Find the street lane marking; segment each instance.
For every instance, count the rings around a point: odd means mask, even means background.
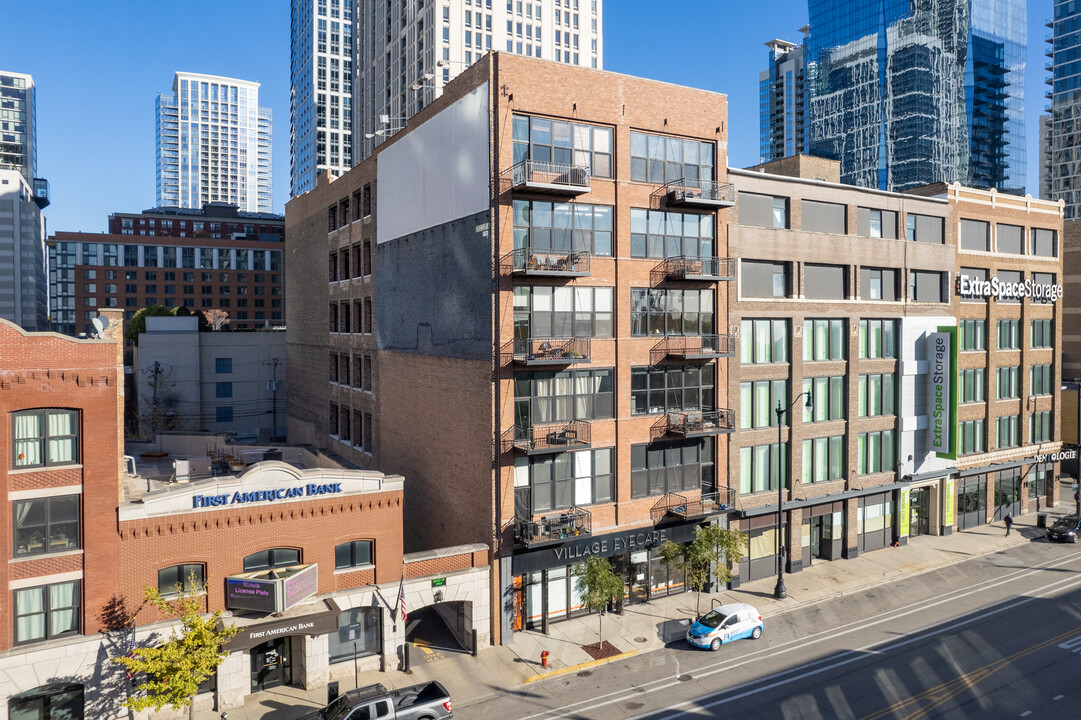
[[[1032,714],[1032,711],[1026,711],[1022,713],[1021,713],[1020,717],[1026,717]]]
[[[1060,700],[1064,698],[1064,695],[1061,695],[1061,694],[1054,697],[1053,700],[1056,701]]]
[[[936,602],[918,601],[902,607],[795,640],[785,642],[766,650],[755,651],[743,657],[739,662],[723,661],[704,666],[692,676],[699,679],[749,665],[752,661],[763,660],[787,654],[792,650],[815,645],[823,638],[835,638],[916,613],[922,613],[928,608],[947,603],[1003,585],[1012,584],[1023,578],[1076,561],[1081,557],[1081,552],[1076,552],[1066,557],[1042,563],[1031,568],[1015,570],[992,581],[942,596]],[[631,719],[651,717],[666,709],[676,710],[704,698],[738,690],[826,663],[831,663],[826,667],[741,694],[740,698],[850,663],[863,658],[862,654],[837,662],[833,662],[857,651],[842,651],[832,657],[806,664],[800,667],[762,678],[670,707],[658,709]],[[526,716],[521,720],[533,720],[537,718],[562,718],[625,701],[627,693],[625,689]],[[636,696],[651,694],[682,685],[674,676],[658,679],[634,688]],[[1056,586],[1079,583],[1077,579],[1070,578],[1045,585],[1040,594],[1046,594]],[[993,611],[997,613],[1020,606],[1040,596],[1034,595]],[[884,649],[883,652],[926,639],[922,634]],[[857,650],[861,653],[865,653],[881,643],[875,642]],[[960,625],[986,619],[986,614],[971,618]],[[831,600],[827,599],[801,607],[809,608]],[[689,714],[682,712],[674,715],[665,716],[665,720]]]

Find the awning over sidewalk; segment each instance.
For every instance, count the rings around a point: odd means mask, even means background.
[[[246,618],[228,618],[241,626],[241,631],[226,643],[224,649],[229,652],[251,649],[275,637],[294,635],[306,635],[315,636],[337,631],[340,609],[333,599],[326,599],[321,601],[296,607],[284,613],[276,613],[277,617],[269,616],[252,621]],[[227,618],[218,621],[226,624]]]
[[[910,485],[910,479],[861,489],[850,490],[818,497],[800,500],[787,501],[783,503],[783,511],[790,511],[832,502],[882,493],[905,488]],[[756,517],[777,513],[777,506],[776,504],[740,510],[739,516],[745,518]]]

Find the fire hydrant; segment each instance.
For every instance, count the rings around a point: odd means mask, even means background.
[[[544,649],[541,654],[541,666],[547,668],[548,666],[548,659],[550,655],[550,652]]]

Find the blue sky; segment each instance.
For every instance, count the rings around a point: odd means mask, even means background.
[[[90,2],[70,0],[0,0],[0,12],[5,30],[0,47],[0,69],[32,73],[38,88],[39,175],[50,179],[53,203],[45,212],[50,234],[58,230],[102,232],[110,212],[137,212],[155,205],[154,100],[160,92],[170,92],[175,70],[223,75],[260,82],[260,104],[274,111],[274,211],[283,213],[289,190],[289,4],[284,0],[187,0],[180,2]],[[765,41],[778,37],[799,42],[798,29],[807,23],[807,0],[784,0],[748,5],[730,0],[606,0],[604,21],[605,67],[610,70],[729,94],[729,164],[738,168],[758,162],[757,74],[766,67]],[[1029,59],[1026,77],[1026,97],[1029,192],[1036,191],[1037,118],[1044,105],[1045,19],[1052,14],[1051,0],[1029,3]]]

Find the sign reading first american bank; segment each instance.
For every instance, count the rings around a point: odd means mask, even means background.
[[[209,495],[192,495],[192,508],[198,508],[217,507],[221,506],[254,502],[274,502],[272,501],[342,493],[341,483],[333,483],[323,484],[309,483],[302,486],[252,491],[248,492],[238,491],[231,494]]]

